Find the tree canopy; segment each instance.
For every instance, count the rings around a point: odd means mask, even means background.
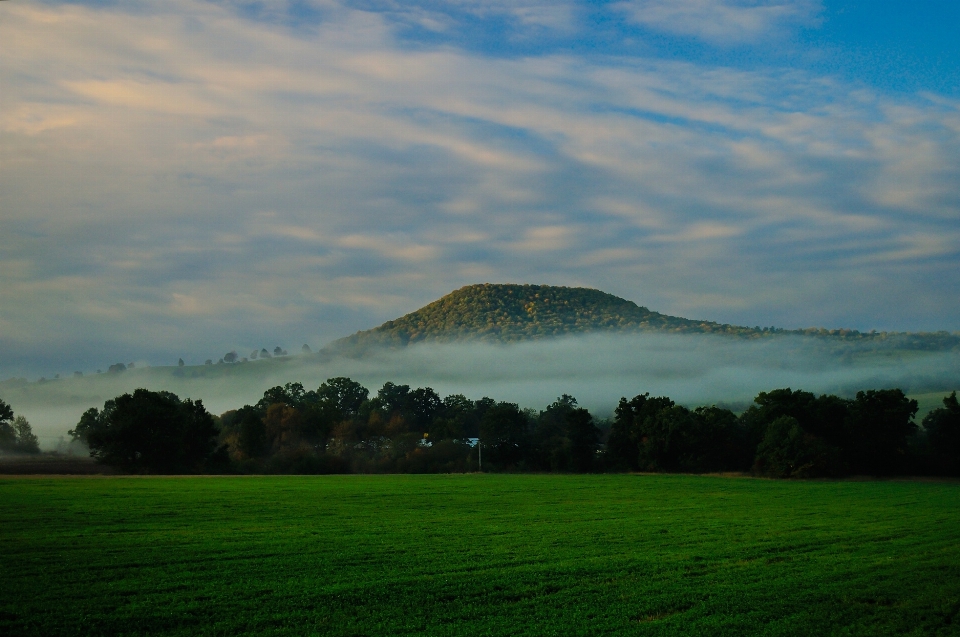
[[[68,433],[89,445],[91,456],[104,463],[131,472],[178,473],[195,473],[203,470],[217,448],[218,431],[213,418],[206,410],[201,401],[183,400],[169,392],[155,392],[138,388],[131,394],[124,394],[106,402],[102,410],[91,408],[84,413],[76,428]]]

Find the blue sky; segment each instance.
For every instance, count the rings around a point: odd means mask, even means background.
[[[200,362],[228,351],[321,344],[410,311],[462,285],[485,281],[581,285],[602,289],[663,312],[739,324],[901,330],[960,330],[960,38],[960,4],[953,2],[770,0],[627,0],[611,2],[397,1],[39,2],[0,2],[0,198],[0,376],[41,375],[104,368],[113,362]]]

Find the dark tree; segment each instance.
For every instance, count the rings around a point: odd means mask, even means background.
[[[787,416],[795,419],[801,428],[809,430],[815,413],[816,396],[811,393],[798,390],[794,391],[788,388],[759,393],[750,407],[741,416],[741,422],[746,432],[752,439],[755,447],[765,438],[767,427],[774,421],[781,417]]]
[[[410,389],[409,385],[397,385],[391,382],[386,382],[379,391],[375,399],[377,407],[388,417],[399,415],[402,416],[409,412],[410,408]]]
[[[12,425],[16,436],[15,450],[21,453],[35,454],[40,452],[39,442],[37,437],[33,432],[30,424],[24,416],[19,415],[14,418]]]
[[[943,407],[934,410],[925,416],[922,422],[934,461],[934,471],[940,474],[956,476],[960,475],[960,404],[957,399],[956,392],[952,392],[950,396],[943,398]]]
[[[9,404],[0,399],[0,450],[13,450],[16,446],[17,439],[16,432],[12,424],[14,417],[14,413]]]
[[[222,357],[223,362],[228,363],[235,363],[238,359],[238,355],[236,351],[232,351],[226,354]]]
[[[334,407],[340,414],[340,419],[351,417],[359,413],[361,406],[367,399],[369,395],[369,391],[359,383],[347,377],[336,377],[328,379],[322,383],[316,392],[318,400]]]
[[[448,395],[443,400],[442,408],[438,417],[433,420],[430,430],[430,440],[476,438],[479,434],[479,418],[476,413],[475,403],[462,394]]]
[[[673,472],[689,469],[681,464],[685,456],[691,455],[689,438],[694,434],[698,424],[696,415],[684,406],[673,405],[647,415],[638,424],[639,433],[638,458],[638,467],[644,471],[662,471]]]
[[[237,440],[236,447],[242,458],[260,458],[268,452],[266,429],[261,415],[255,407],[246,405],[234,413],[231,425],[236,430]]]
[[[900,389],[859,391],[851,404],[847,422],[848,449],[847,454],[852,467],[855,472],[873,475],[889,475],[902,471],[906,465],[908,449],[908,438],[916,432],[918,426],[912,421],[918,409],[918,401],[907,398]]]
[[[102,410],[91,409],[84,413],[77,427],[71,434],[87,443],[93,457],[104,463],[130,472],[193,473],[202,470],[205,462],[212,457],[216,449],[217,430],[213,418],[204,408],[201,401],[181,400],[172,393],[136,389],[133,394],[125,394],[105,403]]]
[[[480,443],[483,449],[485,463],[504,468],[515,468],[525,457],[528,445],[527,436],[528,422],[526,414],[514,403],[501,402],[487,408],[480,422]]]
[[[291,382],[281,386],[275,386],[265,391],[262,398],[258,402],[256,406],[263,415],[271,405],[278,404],[284,404],[291,407],[300,408],[309,400],[308,395],[301,383],[297,382]]]
[[[568,417],[577,407],[577,402],[574,397],[564,394],[540,413],[533,428],[531,439],[532,448],[531,453],[535,468],[541,470],[564,471],[570,470],[573,462],[572,458],[571,441],[568,436]]]
[[[178,361],[178,367],[183,367],[185,364],[182,358],[179,358]]]
[[[410,424],[419,432],[429,432],[434,419],[441,415],[444,405],[440,397],[431,387],[414,389],[409,395],[409,402]]]
[[[644,432],[647,427],[646,421],[653,418],[663,409],[674,407],[674,402],[666,397],[649,398],[649,392],[635,397],[629,401],[622,397],[615,413],[615,417],[608,442],[608,454],[613,465],[636,470],[640,469],[640,448],[643,443]]]
[[[798,420],[791,416],[780,416],[772,421],[767,428],[764,438],[758,447],[754,470],[761,475],[780,478],[806,478],[838,475],[840,469],[840,450],[828,444],[820,438],[805,431],[800,425]]]
[[[576,408],[567,413],[565,419],[565,432],[569,445],[572,470],[579,472],[594,471],[596,455],[600,439],[600,430],[595,426],[592,415],[585,408]]]
[[[747,471],[753,463],[756,447],[752,442],[748,433],[731,410],[714,406],[698,407],[695,411],[698,421],[698,428],[692,445],[696,450],[696,456],[685,461],[686,470],[697,472],[732,471]]]

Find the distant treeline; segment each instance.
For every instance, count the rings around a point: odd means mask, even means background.
[[[432,389],[386,383],[372,398],[366,388],[347,377],[330,378],[315,391],[293,382],[267,390],[258,402],[213,417],[199,401],[182,400],[172,393],[138,389],[85,412],[70,436],[87,444],[93,458],[129,472],[184,473],[404,473],[498,471],[570,472],[636,471],[651,472],[747,472],[777,478],[838,477],[848,475],[960,475],[960,407],[954,392],[918,426],[914,420],[919,405],[897,389],[861,391],[853,399],[782,389],[760,393],[742,415],[717,406],[689,409],[668,398],[643,394],[620,400],[613,419],[598,421],[571,396],[563,395],[543,410],[521,409],[517,404],[486,398],[473,400],[458,394],[442,398]]]

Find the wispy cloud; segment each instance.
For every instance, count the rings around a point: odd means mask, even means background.
[[[489,55],[451,45],[406,41],[400,4],[376,12],[329,1],[311,6],[319,18],[291,25],[290,3],[265,4],[266,18],[232,3],[174,0],[153,4],[99,6],[3,3],[0,40],[10,44],[0,67],[0,337],[16,362],[48,346],[47,361],[81,346],[47,345],[50,333],[118,352],[172,353],[290,338],[316,345],[411,310],[466,283],[488,280],[591,285],[661,310],[734,323],[958,329],[960,289],[952,273],[960,242],[960,111],[956,103],[933,95],[891,96],[802,70],[728,67],[636,57],[551,53],[517,56]],[[704,26],[674,26],[695,13],[750,37],[816,17],[814,3],[647,3],[631,5],[664,30],[712,38]],[[468,13],[502,12],[519,28],[583,29],[576,5],[565,5],[556,20],[547,6],[423,3],[421,10],[447,15],[455,31]]]
[[[673,34],[695,37],[712,43],[735,44],[769,38],[781,34],[785,28],[815,23],[822,8],[820,0],[629,0],[616,5],[633,21],[655,30]]]

